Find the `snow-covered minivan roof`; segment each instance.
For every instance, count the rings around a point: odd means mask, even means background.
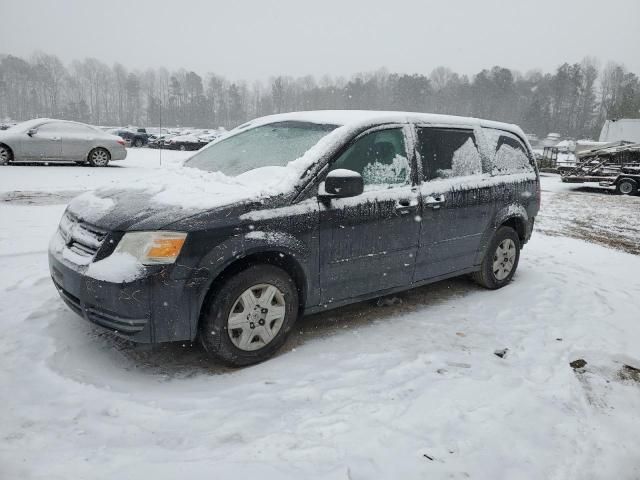
[[[317,110],[286,113],[271,115],[252,120],[238,127],[239,130],[277,122],[295,121],[351,127],[355,128],[372,124],[393,123],[421,123],[437,125],[474,126],[494,128],[511,132],[523,138],[525,137],[524,132],[517,125],[469,117],[426,113],[390,111],[358,110]]]

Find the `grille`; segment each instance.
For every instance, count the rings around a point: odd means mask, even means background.
[[[67,212],[62,218],[59,225],[59,230],[67,248],[74,253],[89,260],[93,259],[101,246],[107,234],[107,232],[78,219]]]

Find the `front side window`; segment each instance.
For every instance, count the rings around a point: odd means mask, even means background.
[[[502,175],[534,171],[530,159],[525,147],[519,139],[513,134],[509,132],[488,128],[483,129],[484,134],[487,139],[492,157],[492,175]]]
[[[365,135],[357,140],[338,156],[331,166],[330,170],[341,169],[347,169],[359,173],[363,178],[365,189],[388,188],[401,185],[407,185],[410,181],[410,165],[407,157],[403,132],[401,128],[380,130]]]
[[[205,148],[192,157],[185,165],[207,171],[218,171],[229,176],[236,176],[257,168],[277,166],[284,167],[290,162],[300,157],[318,142],[322,138],[334,130],[338,126],[293,121],[268,124],[246,130],[224,139]]]
[[[424,180],[440,179],[482,174],[482,160],[476,144],[475,136],[471,130],[444,129],[424,127],[418,127],[417,132],[417,146],[422,160]]]

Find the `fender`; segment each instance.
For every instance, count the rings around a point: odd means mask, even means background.
[[[525,226],[529,223],[529,217],[527,211],[521,204],[511,204],[501,208],[496,212],[492,226],[492,227],[486,230],[482,238],[478,254],[475,260],[475,265],[480,265],[484,259],[485,253],[493,237],[499,226],[511,219],[516,218],[524,223]]]
[[[287,232],[270,230],[259,230],[255,229],[229,238],[211,249],[192,270],[186,283],[186,287],[191,287],[192,297],[189,302],[191,306],[189,318],[192,340],[196,336],[198,323],[203,303],[214,282],[224,271],[235,263],[251,255],[275,253],[288,257],[293,260],[302,273],[304,284],[300,286],[306,294],[306,303],[318,303],[317,272],[317,265],[318,259],[313,257],[311,248],[300,240]]]

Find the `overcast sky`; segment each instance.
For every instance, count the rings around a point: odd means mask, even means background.
[[[57,54],[66,62],[91,56],[110,64],[119,62],[130,68],[143,69],[149,67],[185,68],[200,73],[214,72],[235,79],[265,79],[273,75],[346,75],[386,67],[393,72],[428,73],[439,64],[469,75],[496,64],[524,72],[536,68],[550,71],[565,61],[577,62],[587,55],[598,57],[602,63],[611,60],[624,63],[630,70],[640,74],[640,0],[436,0],[318,0],[311,2],[300,0],[231,0],[227,1],[185,0],[0,0],[0,52],[27,57],[37,50]]]

